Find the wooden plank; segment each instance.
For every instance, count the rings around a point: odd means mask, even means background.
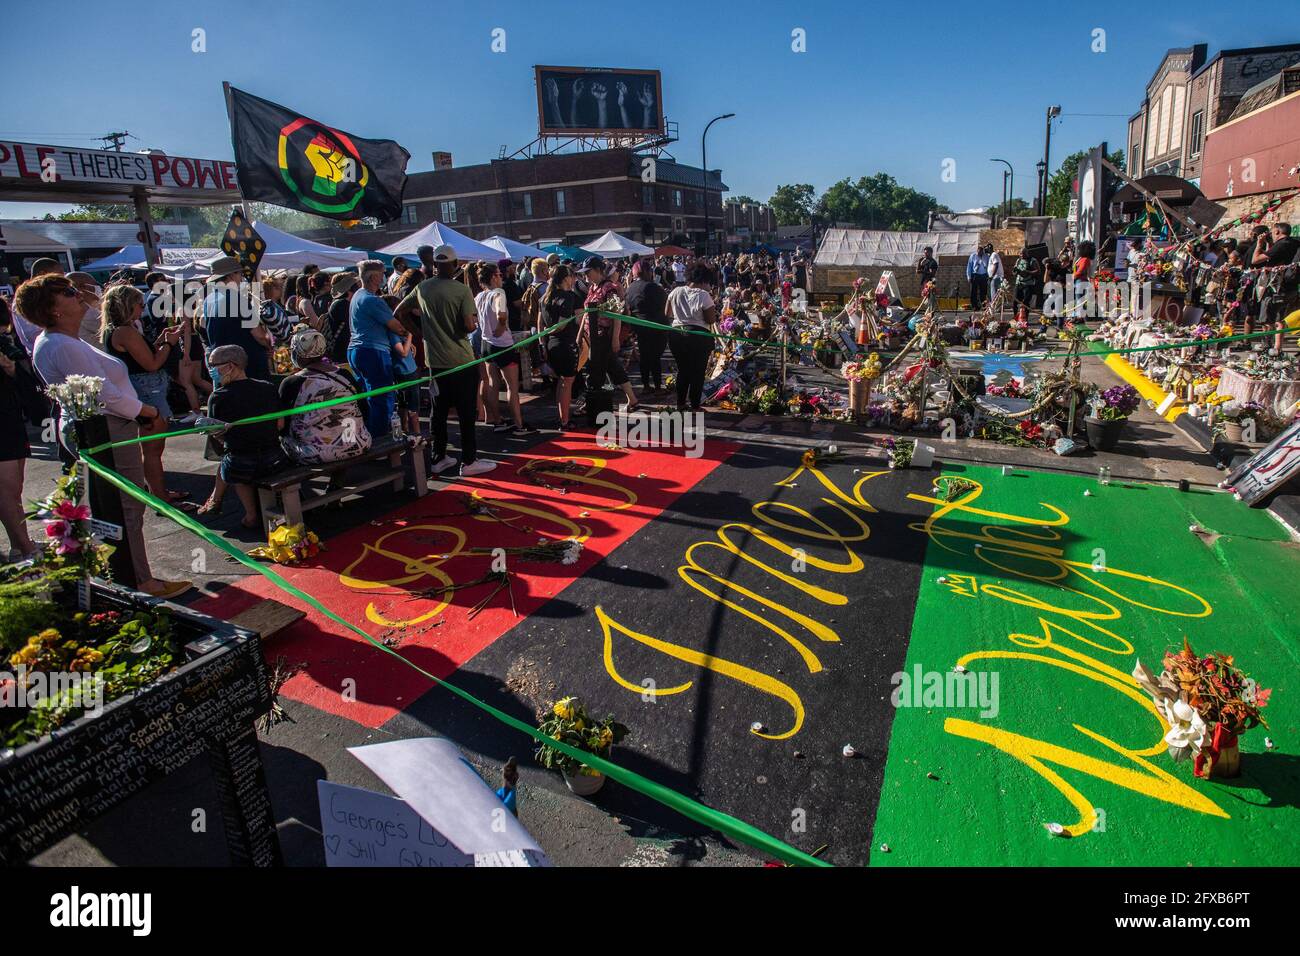
[[[230,623],[255,631],[264,639],[271,637],[304,617],[304,611],[281,603],[272,599],[266,599],[254,605],[231,619]]]

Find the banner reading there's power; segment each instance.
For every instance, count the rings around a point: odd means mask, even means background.
[[[409,153],[395,141],[364,139],[326,125],[274,103],[230,87],[229,92],[230,124],[240,186],[244,199],[269,202],[336,220],[357,220],[370,217],[386,222],[400,217]]]

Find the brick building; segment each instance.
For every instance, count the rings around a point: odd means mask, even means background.
[[[1276,77],[1285,69],[1300,63],[1300,42],[1273,46],[1224,50],[1207,60],[1207,44],[1168,50],[1148,85],[1141,108],[1128,120],[1127,171],[1136,178],[1153,174],[1170,174],[1198,183],[1203,173],[1206,138],[1210,132],[1227,122],[1250,91]]]
[[[774,211],[767,204],[753,203],[744,203],[730,199],[724,206],[725,243],[727,247],[738,249],[747,248],[755,244],[772,242],[777,236],[777,225]]]
[[[559,241],[568,244],[583,244],[610,230],[653,246],[667,242],[703,243],[705,219],[705,175],[701,169],[661,157],[654,158],[623,148],[543,155],[413,173],[407,179],[402,217],[372,230],[331,230],[311,233],[311,239],[378,249],[437,220],[477,240],[498,234],[529,243]],[[715,243],[723,237],[725,184],[718,169],[709,172],[707,194]]]

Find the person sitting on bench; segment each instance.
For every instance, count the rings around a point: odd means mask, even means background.
[[[341,461],[363,454],[371,448],[372,439],[358,401],[342,403],[291,416],[281,440],[284,450],[295,463],[307,465]],[[333,363],[326,355],[327,345],[325,337],[318,331],[307,329],[293,335],[290,346],[291,360],[298,370],[280,382],[279,395],[283,407],[287,410],[357,394],[356,382],[349,371]]]
[[[219,466],[219,477],[234,488],[245,511],[241,525],[249,529],[259,527],[257,499],[254,484],[290,464],[280,445],[279,434],[285,423],[283,417],[229,428],[221,437],[226,449]],[[276,387],[268,382],[248,378],[245,371],[248,359],[244,348],[234,344],[219,346],[209,353],[208,363],[218,375],[220,383],[209,398],[208,413],[212,418],[228,423],[283,410]]]

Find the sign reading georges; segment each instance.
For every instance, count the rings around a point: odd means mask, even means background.
[[[538,100],[539,134],[544,135],[566,134],[593,135],[628,133],[659,133],[664,129],[661,74],[656,70],[624,70],[600,68],[535,66],[535,78]]]
[[[231,162],[169,156],[160,152],[136,153],[81,149],[0,140],[0,177],[31,181],[35,184],[93,184],[119,188],[144,187],[150,189],[189,191],[234,191],[238,189],[235,164]]]

